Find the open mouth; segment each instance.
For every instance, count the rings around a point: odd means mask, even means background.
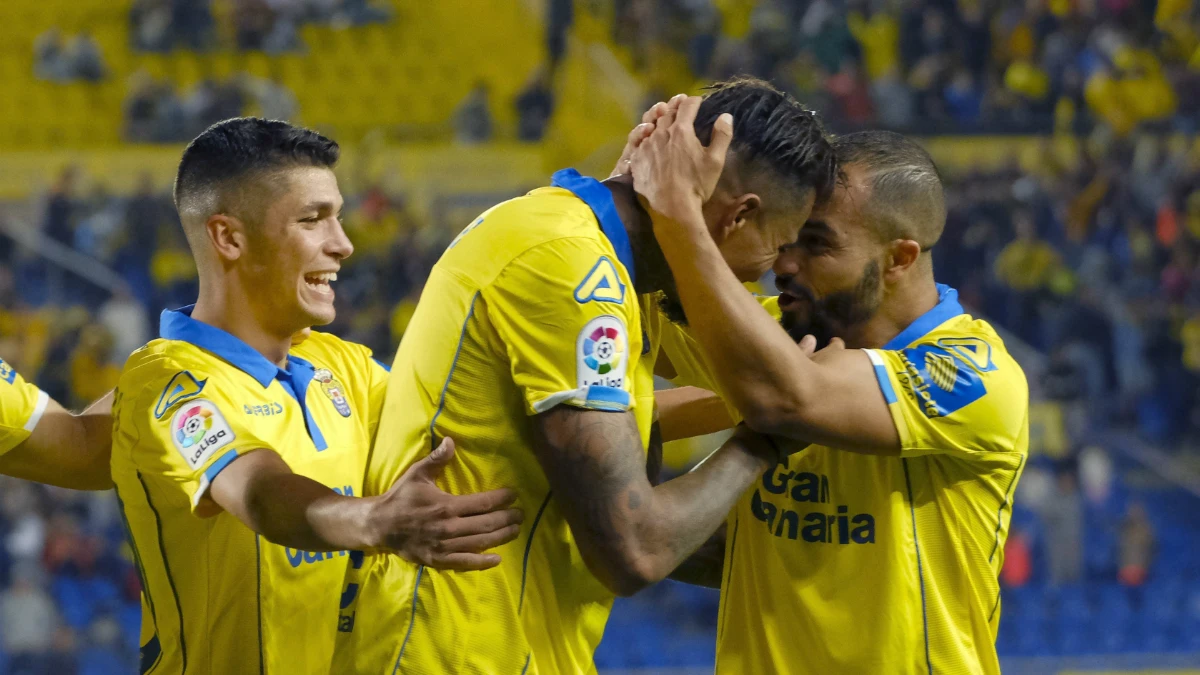
[[[796,297],[786,292],[781,292],[778,297],[778,304],[781,309],[786,309],[790,306],[794,305],[797,301]]]
[[[337,272],[325,272],[305,275],[304,280],[309,289],[321,293],[332,293],[331,283],[337,280]]]

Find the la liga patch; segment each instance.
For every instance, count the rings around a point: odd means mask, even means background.
[[[602,315],[594,318],[588,322],[580,332],[577,339],[577,386],[581,388],[592,386],[623,388],[629,358],[627,331],[624,323],[618,316]]]
[[[235,438],[235,434],[218,408],[211,402],[205,399],[197,399],[182,406],[171,419],[170,430],[172,441],[191,469],[196,470],[203,466],[217,450],[231,443]]]

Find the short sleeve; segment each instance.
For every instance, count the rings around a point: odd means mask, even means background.
[[[271,448],[245,421],[247,416],[233,414],[241,410],[219,378],[192,371],[182,370],[147,383],[134,409],[128,411],[134,431],[139,437],[133,448],[133,462],[140,471],[165,477],[187,495],[194,513],[204,502],[212,481],[240,455],[262,448]]]
[[[507,352],[513,380],[523,396],[527,414],[539,414],[559,405],[609,411],[627,411],[634,407],[629,366],[634,349],[642,348],[636,296],[614,259],[596,240],[578,237],[557,240],[537,246],[513,260],[492,283],[480,290],[488,316]],[[630,344],[635,335],[639,344]]]
[[[9,364],[0,359],[0,455],[10,451],[28,438],[40,421],[49,403],[49,396],[33,384],[24,380]]]
[[[946,454],[973,457],[980,453],[1019,452],[1028,419],[1028,389],[1019,367],[1009,358],[992,358],[990,345],[975,338],[958,340],[940,340],[935,344],[920,344],[901,350],[865,350],[873,365],[877,379],[900,437],[902,455]]]

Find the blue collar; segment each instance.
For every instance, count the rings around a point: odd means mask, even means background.
[[[884,350],[897,350],[905,348],[948,320],[965,312],[957,298],[957,290],[943,284],[936,284],[939,296],[938,304],[916,320],[891,340],[884,346]]]
[[[553,174],[551,186],[569,190],[590,207],[599,222],[602,231],[613,247],[621,264],[626,268],[631,282],[635,282],[635,272],[632,248],[625,226],[619,215],[610,190],[594,178],[582,176],[573,167],[559,171]]]
[[[288,370],[281,369],[256,350],[226,331],[193,319],[191,315],[195,304],[176,310],[163,310],[160,319],[160,334],[162,338],[187,342],[214,354],[248,374],[265,388],[278,377],[290,378],[294,375],[310,374],[313,369],[312,364],[298,357],[289,355]]]

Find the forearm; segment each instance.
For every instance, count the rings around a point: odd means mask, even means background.
[[[704,228],[703,218],[697,210],[694,223],[676,224],[669,223],[655,228],[656,236],[673,273],[692,333],[708,354],[713,376],[728,399],[746,418],[747,424],[759,431],[779,431],[779,420],[803,404],[809,393],[807,374],[813,363],[778,324],[744,288],[724,261],[717,246]]]
[[[716,530],[739,497],[773,462],[774,451],[761,442],[736,436],[693,472],[654,487],[647,478],[641,441],[633,415],[578,410],[560,407],[539,416],[535,448],[562,512],[569,523],[584,560],[593,574],[613,592],[625,596],[666,577]]]
[[[714,535],[713,535],[669,575],[671,579],[689,584],[719,589],[721,585],[724,565],[725,543],[725,534],[726,528],[723,524]]]
[[[656,487],[651,508],[637,520],[640,531],[639,544],[646,563],[645,575],[648,581],[657,581],[676,571],[689,557],[704,545],[722,524],[743,493],[771,466],[771,462],[745,445],[741,439],[734,437],[695,470]]]
[[[339,495],[324,485],[301,475],[289,473],[269,476],[254,481],[247,496],[243,521],[249,527],[275,544],[304,551],[333,551],[372,548],[372,543],[368,531],[370,500]]]
[[[659,412],[658,421],[661,427],[664,441],[670,441],[704,435],[732,428],[735,424],[729,413],[723,400],[712,392],[696,387],[680,387],[672,389],[667,389],[656,392],[656,401]]]

